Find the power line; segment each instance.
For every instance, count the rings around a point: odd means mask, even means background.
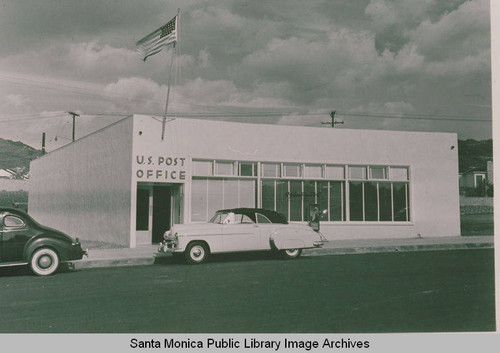
[[[270,117],[287,115],[296,116],[314,116],[323,115],[329,113],[314,113],[294,112],[287,108],[278,108],[271,111],[261,111],[255,112],[256,108],[222,105],[204,105],[179,101],[175,104],[214,110],[222,113],[189,113],[175,112],[170,115],[181,115],[187,117],[263,117],[261,116]],[[0,81],[18,84],[35,86],[40,88],[63,91],[90,97],[109,98],[109,100],[114,100],[130,102],[154,102],[163,103],[163,100],[136,97],[132,98],[126,95],[110,94],[104,90],[92,89],[52,82],[0,75]],[[483,116],[472,117],[468,116],[446,115],[414,114],[388,114],[376,112],[362,112],[342,111],[336,110],[339,115],[351,116],[355,117],[392,118],[422,120],[468,121],[481,122],[491,122],[491,117]],[[91,115],[98,116],[102,115],[111,116],[122,116],[133,115],[130,113],[94,113],[96,114],[89,113],[85,115]],[[255,111],[248,111],[240,113],[233,110],[252,109]],[[0,117],[0,123],[4,121],[13,117]],[[162,113],[147,113],[147,115],[162,115]]]
[[[73,123],[72,128],[72,140],[74,143],[75,139],[75,128],[76,124],[75,119],[77,116],[80,117],[80,115],[74,112],[70,112],[66,112],[71,115],[72,115],[72,119]]]
[[[461,121],[483,121],[492,122],[491,118],[483,116],[481,117],[471,117],[463,116],[449,115],[411,114],[385,114],[381,113],[351,112],[338,112],[342,115],[361,117],[389,118],[411,119],[420,120],[418,119],[427,120],[437,120],[441,121],[443,120],[447,120],[454,121],[452,120]]]
[[[361,118],[399,119],[406,120],[420,120],[443,121],[483,122],[492,123],[491,118],[485,117],[473,117],[446,115],[398,114],[369,113],[367,112],[356,112],[336,111],[337,114],[342,115]],[[185,113],[177,111],[170,114],[168,116],[197,117],[203,118],[244,117],[285,117],[320,116],[328,114],[326,113],[300,113],[287,111],[277,112],[269,112],[215,113]],[[40,119],[48,119],[59,118],[62,116],[52,116],[31,115],[23,117],[0,117],[0,123],[6,123],[34,121]],[[135,114],[158,116],[162,116],[162,112],[148,112],[126,113],[115,112],[107,113],[94,113],[91,112],[83,114],[87,116],[127,116]]]
[[[326,124],[331,125],[331,128],[334,128],[336,124],[344,124],[344,121],[339,121],[335,120],[335,117],[336,111],[332,111],[330,114],[331,120],[331,122],[321,122],[321,124]]]
[[[0,120],[0,124],[3,123],[22,122],[26,122],[39,120],[46,119],[53,119],[57,118],[59,119],[67,112],[60,112],[59,115],[55,116],[32,115],[21,117],[23,116],[17,117],[1,117]],[[111,114],[103,113],[100,113],[96,114],[84,114],[84,116],[129,116],[133,114],[125,113],[109,113]]]
[[[132,97],[125,95],[115,94],[117,93],[111,94],[103,89],[91,89],[48,81],[37,80],[0,75],[0,82],[6,82],[14,84],[32,86],[38,88],[73,93],[78,95],[91,97],[108,98],[111,100],[130,103],[131,102],[150,102],[163,103],[163,99]],[[182,102],[178,102],[175,104],[184,104],[189,106],[206,108],[207,109],[224,110],[237,108],[241,107],[228,106],[220,105],[214,106]]]
[[[368,113],[357,113],[336,111],[340,115],[345,115],[357,117],[389,118],[424,120],[444,121],[442,120],[457,121],[491,122],[491,119],[486,117],[476,117],[454,116],[424,115],[411,115],[407,114],[395,115],[387,115]],[[329,113],[302,113],[286,112],[278,113],[274,112],[250,113],[181,113],[179,112],[175,114],[185,117],[283,117],[288,116],[292,117],[311,116],[321,116]],[[152,114],[144,114],[147,115],[161,115],[161,113],[154,113]],[[171,114],[173,117],[174,113]]]
[[[124,95],[115,94],[111,94],[102,89],[92,89],[62,84],[53,82],[49,82],[38,80],[33,80],[21,78],[13,78],[6,76],[0,76],[0,82],[6,82],[19,85],[26,85],[46,90],[47,89],[57,91],[62,91],[66,93],[70,93],[82,96],[105,98],[109,98],[120,101],[125,102],[162,102],[162,100],[137,97],[132,97]]]
[[[32,117],[21,118],[11,119],[6,119],[4,120],[0,119],[0,124],[5,123],[26,122],[33,121],[37,121],[41,119],[50,118],[56,118],[56,117],[41,117],[43,116],[34,117],[30,116]]]

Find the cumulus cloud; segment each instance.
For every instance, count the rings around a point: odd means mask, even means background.
[[[269,107],[274,108],[290,104],[285,100],[275,96],[275,94],[265,94],[271,92],[276,93],[276,91],[284,88],[279,84],[273,84],[269,85],[263,84],[257,84],[250,90],[239,88],[231,81],[221,80],[208,81],[198,77],[197,79],[186,82],[178,91],[179,96],[179,101],[196,106],[204,105],[206,110],[208,108],[213,109],[229,107],[237,107],[260,108]]]
[[[69,44],[68,51],[62,58],[62,60],[71,62],[71,63],[85,71],[94,72],[95,69],[99,72],[112,72],[118,70],[122,70],[126,67],[130,67],[138,60],[138,56],[134,51],[122,48],[115,48],[106,44],[102,45],[97,41],[93,41],[85,43]]]
[[[418,48],[412,44],[405,46],[396,53],[387,50],[379,54],[376,49],[374,36],[367,32],[357,32],[343,30],[336,32],[331,32],[324,41],[310,41],[293,37],[288,39],[276,39],[269,43],[266,49],[249,55],[243,59],[242,64],[235,68],[246,81],[253,79],[264,82],[286,82],[286,90],[278,90],[287,94],[279,97],[291,100],[301,99],[300,104],[311,104],[336,95],[358,94],[373,90],[391,80],[394,86],[399,85],[407,85],[407,80],[419,74],[426,64],[424,57],[418,53]]]
[[[312,41],[295,37],[284,39],[274,39],[264,49],[246,56],[235,70],[246,73],[245,79],[255,77],[263,81],[287,81],[294,86],[294,89],[304,89],[335,80],[352,70],[362,72],[371,61],[375,60],[377,54],[374,48],[373,38],[369,33],[363,32],[357,33],[345,30],[330,33],[326,40],[320,40]]]
[[[5,69],[10,71],[35,74],[41,75],[49,73],[55,76],[61,76],[67,78],[84,78],[87,80],[101,80],[116,75],[125,70],[135,69],[139,65],[133,61],[139,61],[138,57],[133,51],[121,48],[113,48],[108,45],[102,45],[95,41],[86,43],[62,44],[55,44],[38,51],[33,51],[29,50],[21,54],[10,55],[0,59],[0,65]]]
[[[143,62],[134,50],[113,47],[96,41],[66,44],[55,44],[38,51],[28,51],[22,54],[14,54],[0,59],[0,66],[6,70],[40,75],[50,73],[52,76],[105,83],[111,82],[121,77],[134,75],[139,76],[154,77],[165,80],[167,63],[170,61],[169,48]],[[195,59],[190,55],[183,54],[176,59],[189,70],[195,63]]]
[[[374,27],[379,31],[384,29],[389,26],[392,26],[398,23],[400,17],[394,3],[383,0],[372,0],[365,10],[365,13],[372,18]]]
[[[391,115],[404,114],[410,114],[415,112],[415,108],[411,103],[404,101],[396,101],[392,102],[369,102],[364,105],[358,106],[348,111],[351,113],[365,113],[370,112],[376,115],[380,115],[387,114]]]
[[[456,79],[462,78],[467,78],[473,75],[481,74],[483,77],[487,77],[490,73],[491,57],[490,49],[487,49],[475,55],[468,55],[468,56],[455,59],[450,59],[446,61],[428,63],[426,70],[429,74],[435,77],[453,77]]]
[[[488,115],[489,102],[490,92],[490,72],[489,13],[488,0],[367,0],[359,2],[314,0],[306,2],[278,0],[260,5],[238,0],[204,1],[190,0],[184,3],[180,31],[183,56],[178,59],[170,97],[172,111],[187,112],[246,112],[251,109],[319,112],[318,117],[303,119],[298,116],[283,117],[282,122],[314,124],[323,119],[322,112],[331,110],[348,111],[361,107],[378,112],[437,114],[450,115],[455,114]],[[0,87],[0,97],[11,95],[9,104],[2,98],[4,112],[25,109],[54,111],[70,110],[116,112],[163,112],[165,102],[170,48],[144,62],[140,61],[134,50],[134,41],[173,16],[178,8],[169,5],[163,8],[157,0],[139,5],[129,0],[124,0],[115,17],[97,16],[95,28],[83,23],[74,24],[80,32],[59,30],[36,16],[26,15],[47,38],[43,39],[44,46],[15,45],[16,50],[0,50],[0,68],[5,72],[24,73],[37,79],[18,81],[8,87]],[[12,38],[5,32],[22,27],[15,20],[3,21],[0,13],[0,36],[12,44]],[[95,6],[83,15],[96,14],[95,8],[113,10],[119,0],[98,3],[92,0]],[[24,32],[21,41],[28,44],[36,42],[34,34]],[[19,21],[24,20],[9,7],[6,11]],[[486,97],[482,100],[464,99],[464,95]],[[65,5],[59,9],[65,14],[74,14]],[[83,11],[87,5],[80,1],[77,7]],[[30,6],[38,8],[37,2],[30,0]],[[20,13],[26,8],[15,3]],[[43,76],[54,85],[38,79]],[[129,29],[120,19],[131,24]]]
[[[458,42],[462,41],[459,34],[455,37],[454,32],[460,32],[468,38],[471,34],[470,24],[475,22],[477,26],[482,27],[489,24],[488,11],[488,0],[450,0],[446,1],[434,0],[422,0],[418,1],[408,0],[371,0],[365,10],[365,14],[370,20],[370,27],[376,35],[376,41],[377,49],[381,52],[386,49],[397,51],[403,46],[414,40],[415,32],[424,35],[429,35],[425,40],[435,43],[444,39],[441,45],[452,47]],[[435,52],[445,53],[446,51],[437,49]],[[441,27],[442,32],[436,27]],[[419,47],[423,43],[418,43]]]
[[[155,82],[153,80],[139,77],[128,77],[126,78],[121,78],[117,81],[106,85],[104,90],[106,96],[112,104],[111,110],[117,109],[118,111],[141,112],[161,112],[162,99],[165,95],[166,89]]]
[[[247,19],[231,12],[228,8],[217,6],[206,6],[206,7],[194,9],[194,10],[190,12],[190,16],[195,20],[197,26],[205,28],[209,28],[215,26],[219,28],[228,29],[243,28],[248,21]]]
[[[489,4],[488,0],[475,0],[465,2],[455,10],[445,14],[436,22],[427,19],[420,23],[416,29],[410,32],[409,37],[418,47],[420,52],[432,61],[439,60],[464,57],[464,52],[468,56],[478,54],[490,47],[489,32],[490,28],[489,23]]]
[[[208,49],[209,48],[205,48],[199,52],[198,59],[198,63],[199,67],[204,68],[205,68],[209,67],[210,63],[210,53]]]
[[[441,0],[421,0],[417,1],[411,0],[401,0],[397,1],[389,0],[371,0],[364,12],[373,20],[373,25],[378,31],[382,31],[383,29],[397,25],[413,26],[424,18],[431,15],[431,12],[435,10],[437,3]],[[448,5],[452,5],[453,1],[448,1]]]
[[[17,94],[7,94],[7,95],[3,97],[4,104],[5,104],[7,108],[13,108],[16,110],[27,110],[29,107],[31,100],[31,99],[21,96],[23,95]]]
[[[412,113],[414,110],[414,106],[410,103],[406,102],[402,101],[404,102],[388,102],[384,103],[384,107],[386,112],[389,113]]]
[[[265,108],[269,109],[288,108],[293,104],[285,99],[276,97],[278,91],[287,91],[286,84],[264,83],[257,83],[249,90],[237,87],[233,82],[225,80],[205,80],[199,77],[193,80],[186,80],[183,85],[172,85],[169,100],[169,112],[173,114],[192,113],[219,113],[236,112],[235,108],[245,108],[254,111]],[[139,77],[121,78],[115,82],[109,84],[104,88],[105,98],[109,101],[108,110],[120,112],[162,114],[165,107],[167,85],[160,85],[152,80]]]

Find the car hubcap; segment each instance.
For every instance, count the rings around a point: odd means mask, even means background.
[[[298,250],[299,249],[295,249],[291,250],[288,250],[286,251],[289,256],[295,256],[297,254]]]
[[[52,258],[48,255],[42,255],[38,261],[38,266],[44,269],[45,269],[49,268],[52,264]]]
[[[203,258],[203,256],[204,252],[202,248],[198,247],[194,247],[196,248],[193,248],[191,253],[194,259],[199,259]]]

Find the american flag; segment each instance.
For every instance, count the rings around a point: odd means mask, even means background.
[[[171,20],[163,26],[148,35],[140,40],[136,43],[137,47],[137,51],[140,55],[143,61],[146,61],[147,58],[161,51],[163,47],[169,44],[177,42],[177,16]]]

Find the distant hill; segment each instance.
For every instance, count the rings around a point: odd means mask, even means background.
[[[459,140],[458,143],[459,167],[459,171],[460,173],[464,172],[473,168],[480,170],[486,171],[487,165],[487,161],[493,160],[493,143],[492,139],[479,141],[471,139],[466,140]]]
[[[37,158],[43,154],[41,150],[35,149],[21,142],[8,140],[0,138],[0,169],[4,169],[14,171],[20,175],[28,174],[30,161]]]

